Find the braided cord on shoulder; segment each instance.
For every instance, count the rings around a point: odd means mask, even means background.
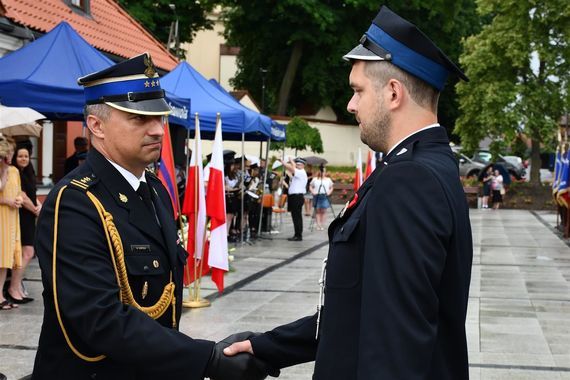
[[[122,241],[114,223],[112,214],[108,213],[99,200],[90,191],[85,192],[94,205],[98,213],[104,228],[105,234],[119,289],[120,300],[124,304],[130,305],[143,312],[153,319],[158,319],[165,313],[169,306],[172,306],[172,327],[176,328],[176,308],[175,285],[172,279],[172,271],[170,274],[170,281],[164,288],[159,300],[154,305],[147,307],[140,306],[134,298],[128,279],[127,271],[124,256],[124,252]],[[56,268],[57,260],[57,248],[59,208],[62,195],[67,186],[63,186],[59,191],[56,199],[54,223],[53,251],[52,266],[52,283],[54,303],[57,319],[67,344],[75,355],[84,360],[90,362],[96,362],[104,359],[106,355],[100,355],[93,357],[87,356],[78,351],[71,341],[66,330],[60,313],[58,300]]]

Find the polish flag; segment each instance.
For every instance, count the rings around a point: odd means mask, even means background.
[[[361,150],[359,147],[358,151],[358,155],[357,160],[356,169],[353,186],[355,192],[356,191],[357,191],[362,184],[363,182],[362,167]]]
[[[173,152],[169,130],[168,118],[164,116],[164,134],[162,144],[161,156],[159,164],[158,177],[167,190],[169,194],[174,212],[174,219],[178,218],[179,208],[179,198],[176,180],[175,168],[173,156]]]
[[[212,152],[208,185],[207,190],[207,202],[206,209],[207,215],[210,219],[210,235],[208,265],[211,269],[211,276],[219,291],[222,292],[224,288],[224,273],[229,270],[228,261],[227,230],[226,219],[225,190],[224,174],[223,151],[221,118],[218,118]]]
[[[201,145],[200,129],[198,116],[196,115],[195,126],[196,124],[195,132],[194,147],[192,154],[188,175],[184,200],[182,208],[182,213],[187,216],[189,223],[188,231],[187,248],[189,255],[186,269],[184,272],[184,284],[187,285],[191,283],[195,280],[195,263],[200,264],[195,260],[200,260],[204,251],[206,224],[206,209],[204,188]],[[207,265],[201,265],[202,269],[202,275],[206,273],[208,269]]]
[[[367,159],[366,168],[364,179],[367,179],[372,173],[376,168],[376,162],[375,153],[371,151],[368,151]]]

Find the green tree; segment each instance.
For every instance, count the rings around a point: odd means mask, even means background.
[[[457,89],[460,96],[460,107],[461,115],[457,121],[456,132],[461,136],[462,144],[472,149],[478,145],[480,140],[487,136],[492,138],[495,147],[506,148],[522,132],[531,138],[531,181],[539,185],[540,153],[540,144],[552,144],[555,138],[557,122],[568,106],[568,86],[570,79],[570,3],[566,0],[478,0],[478,10],[482,16],[489,20],[480,33],[465,40],[465,52],[460,59],[471,81],[458,84]]]
[[[185,42],[191,42],[197,31],[201,29],[212,29],[213,25],[212,21],[207,18],[208,12],[211,12],[214,6],[214,1],[206,0],[199,1],[193,0],[119,0],[119,3],[135,18],[151,32],[160,41],[166,44],[168,40],[171,26],[178,16],[179,36],[180,43]],[[174,4],[174,9],[171,8],[170,4]]]
[[[272,142],[270,148],[272,150],[278,150],[283,149],[283,146],[293,149],[295,149],[295,157],[298,150],[306,150],[308,149],[316,153],[323,153],[323,145],[319,130],[316,128],[312,127],[303,119],[299,117],[295,117],[287,124],[286,131],[286,142]]]
[[[351,95],[351,90],[348,85],[349,64],[341,59],[356,43],[369,26],[378,9],[378,2],[371,0],[222,0],[226,6],[225,19],[225,31],[229,44],[240,47],[238,58],[238,73],[233,84],[238,87],[247,89],[257,98],[261,98],[262,76],[259,69],[267,69],[265,102],[272,113],[294,115],[298,109],[310,106],[315,109],[327,105],[332,106],[341,121],[353,121],[354,117],[346,111],[346,105]],[[389,0],[384,3],[403,17],[413,21],[443,49],[452,59],[457,60],[461,51],[461,38],[476,32],[479,24],[475,9],[474,0],[434,0],[430,2],[414,0],[404,2]],[[458,111],[453,79],[441,96],[439,113],[442,124],[452,127]]]

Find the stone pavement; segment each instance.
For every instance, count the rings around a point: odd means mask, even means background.
[[[467,323],[471,379],[493,380],[554,379],[570,380],[570,248],[553,229],[557,218],[553,213],[507,210],[471,210],[474,247],[474,261]],[[252,245],[238,245],[231,253],[235,258],[232,264],[234,271],[226,276],[226,290],[220,297],[208,278],[204,279],[203,295],[212,300],[212,307],[184,311],[181,323],[181,331],[194,337],[218,340],[232,333],[245,330],[262,331],[315,312],[318,290],[317,284],[322,260],[327,253],[326,232],[305,232],[303,242],[289,242],[285,239],[293,234],[289,216],[285,216],[280,234],[272,235],[273,240],[261,240]],[[41,287],[39,267],[34,259],[28,272],[26,285],[35,301],[16,310],[0,312],[0,372],[5,373],[10,380],[18,380],[31,373],[42,317]],[[311,380],[313,363],[283,369],[280,380]],[[307,230],[309,217],[304,221]]]

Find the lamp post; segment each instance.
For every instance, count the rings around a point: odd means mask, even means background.
[[[268,69],[262,68],[260,68],[260,70],[262,81],[262,95],[261,112],[262,114],[265,113],[265,83],[266,75],[268,71]]]
[[[168,49],[172,51],[171,45],[174,44],[174,54],[178,59],[179,49],[179,18],[176,11],[176,5],[170,2],[169,7],[174,13],[175,19],[171,24],[169,35],[168,44]]]

